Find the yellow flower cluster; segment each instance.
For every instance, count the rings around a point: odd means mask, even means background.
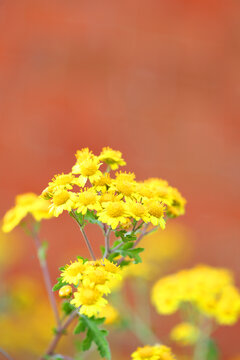
[[[171,339],[182,346],[193,345],[198,341],[200,335],[200,331],[198,327],[188,322],[182,322],[174,327],[171,332],[170,335]]]
[[[228,270],[201,265],[188,270],[184,270],[172,275],[160,279],[154,286],[152,292],[152,301],[157,310],[160,314],[171,314],[175,312],[185,303],[190,304],[201,313],[209,317],[214,318],[216,322],[220,324],[231,325],[235,323],[240,316],[240,293],[234,285],[232,275]]]
[[[170,348],[163,345],[159,345],[151,346],[147,345],[143,347],[139,347],[135,352],[133,352],[131,356],[133,360],[173,360],[176,358],[175,357],[172,353]]]
[[[106,259],[93,261],[83,261],[80,257],[78,260],[64,267],[61,274],[62,280],[69,285],[73,285],[78,288],[73,294],[73,299],[70,301],[75,307],[80,308],[80,313],[89,316],[97,315],[108,303],[106,299],[102,296],[107,295],[111,292],[111,283],[116,279],[121,278],[119,266],[116,265]]]
[[[46,199],[51,199],[50,212],[57,217],[65,210],[69,212],[73,210],[84,215],[89,211],[94,212],[99,221],[110,226],[115,229],[119,226],[126,228],[132,225],[133,220],[151,224],[155,226],[165,227],[165,213],[172,217],[184,214],[186,201],[180,194],[178,190],[168,185],[166,181],[159,179],[150,179],[143,182],[137,182],[134,173],[117,171],[112,178],[109,174],[110,169],[115,170],[126,164],[120,151],[116,151],[109,148],[103,148],[99,156],[95,155],[87,148],[77,151],[76,156],[77,160],[70,173],[57,175],[49,183],[47,188],[42,192],[42,197]],[[102,171],[102,166],[104,162],[106,166],[104,171]]]
[[[36,194],[32,193],[26,193],[16,196],[15,202],[15,206],[8,211],[5,215],[3,219],[3,223],[2,230],[5,232],[9,232],[13,230],[22,220],[25,217],[29,214],[33,216],[36,221],[40,221],[43,219],[47,219],[53,216],[49,212],[49,208],[50,202],[47,202],[40,198]]]

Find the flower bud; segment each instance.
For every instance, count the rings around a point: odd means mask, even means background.
[[[66,285],[62,287],[59,291],[59,296],[62,298],[69,298],[72,294],[72,287],[70,285]]]

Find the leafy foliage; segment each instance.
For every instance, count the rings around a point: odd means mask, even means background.
[[[208,339],[207,342],[207,348],[206,359],[209,360],[218,360],[219,358],[219,351],[218,347],[216,343],[213,339]]]
[[[75,307],[68,302],[69,301],[65,301],[61,304],[61,308],[65,315],[69,315],[74,309],[75,311]]]
[[[86,332],[86,338],[83,340],[82,345],[82,350],[84,351],[88,350],[91,346],[93,342],[97,345],[98,350],[101,356],[109,360],[111,359],[111,355],[109,345],[106,339],[107,334],[108,336],[108,331],[99,328],[99,324],[100,325],[104,322],[105,318],[95,318],[94,316],[90,317],[90,318],[84,315],[80,315],[78,323],[76,327],[75,326],[74,334],[78,334],[82,332]]]

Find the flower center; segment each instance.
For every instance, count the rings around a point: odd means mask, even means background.
[[[67,202],[68,199],[69,201],[70,196],[68,192],[67,191],[63,191],[58,194],[55,194],[53,198],[53,201],[54,205],[58,206],[62,205]]]
[[[97,291],[93,289],[89,288],[82,288],[80,294],[80,300],[82,304],[87,305],[93,305],[98,299],[100,295],[101,294]]]
[[[144,214],[145,210],[144,206],[142,204],[138,203],[135,204],[134,203],[131,207],[131,210],[134,215],[138,217],[140,217]]]
[[[143,359],[149,358],[154,355],[153,353],[153,349],[152,351],[151,347],[146,346],[140,349],[139,350],[138,352],[140,357]]]
[[[107,210],[107,215],[114,218],[119,217],[124,215],[125,210],[123,205],[119,202],[114,202],[116,203],[112,203],[108,205]]]
[[[84,192],[79,194],[79,202],[86,206],[91,204],[95,204],[96,200],[96,194],[89,192]]]
[[[89,176],[93,175],[97,172],[98,168],[96,162],[91,159],[87,159],[89,160],[85,160],[81,165],[81,174],[84,176]]]
[[[121,193],[127,196],[130,196],[133,192],[134,188],[132,183],[125,181],[120,181],[122,182],[118,182],[116,185],[117,190]]]
[[[89,273],[88,278],[89,276],[90,281],[94,282],[96,285],[99,284],[105,284],[106,280],[107,280],[106,275],[104,272],[99,269],[97,269],[94,271]]]
[[[148,210],[150,214],[151,215],[157,218],[161,218],[164,214],[164,210],[163,206],[159,203],[155,202],[149,204]]]

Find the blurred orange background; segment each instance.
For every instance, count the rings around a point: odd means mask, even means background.
[[[177,221],[191,229],[195,255],[191,260],[190,265],[201,262],[216,266],[228,267],[233,270],[238,284],[240,279],[239,244],[240,227],[239,223],[240,173],[239,168],[240,148],[239,144],[240,82],[240,3],[236,1],[142,0],[100,1],[27,0],[13,1],[1,0],[0,5],[0,109],[1,122],[0,143],[1,169],[1,216],[12,206],[16,194],[31,191],[40,193],[54,174],[69,171],[75,162],[74,153],[86,145],[98,154],[104,145],[121,151],[128,165],[127,169],[135,172],[138,179],[155,176],[167,179],[171,185],[176,186],[188,200],[186,215]],[[58,274],[57,267],[66,263],[76,255],[86,255],[87,251],[79,235],[77,226],[65,215],[42,225],[42,237],[48,239],[51,276],[54,281]],[[10,269],[7,275],[17,277],[19,273],[30,272],[41,277],[31,241],[23,236],[22,231],[17,229],[10,240],[18,250],[21,240],[26,248],[18,265]],[[218,337],[225,360],[240,351],[238,336],[239,326],[219,330]],[[99,245],[98,233],[89,228],[90,236],[94,237]]]

